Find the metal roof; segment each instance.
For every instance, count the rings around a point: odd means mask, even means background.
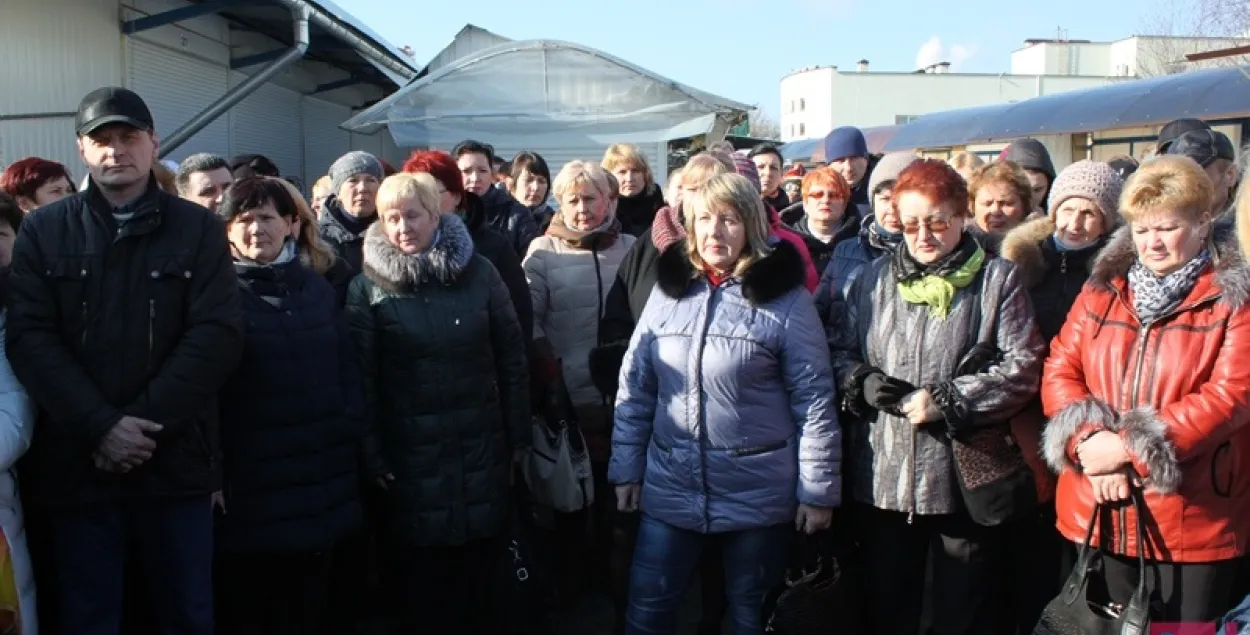
[[[466,138],[490,138],[497,146],[570,144],[659,141],[707,133],[718,119],[738,119],[752,107],[675,82],[603,52],[573,43],[550,40],[505,42],[452,61],[403,88],[341,125],[346,129],[367,134],[387,126],[399,146],[450,146]]]
[[[1160,125],[1178,118],[1220,119],[1250,116],[1250,66],[1209,69],[1131,81],[1043,96],[1019,102],[931,113],[900,127],[884,147],[888,151],[946,147],[1011,139],[1029,136],[1077,133],[1132,127]]]
[[[348,72],[352,83],[372,84],[389,91],[405,83],[419,71],[407,56],[369,27],[330,0],[281,0],[259,1],[235,0],[189,0],[204,12],[218,13],[243,29],[258,33],[285,45],[292,45],[292,6],[305,5],[315,13],[320,13],[324,20],[314,19],[310,25],[311,44],[304,58],[333,66]],[[259,54],[239,61],[243,66],[268,61],[278,55]],[[381,55],[372,56],[359,49],[373,47]],[[363,45],[350,42],[350,34],[363,40]],[[169,13],[172,19],[177,14],[175,9]]]

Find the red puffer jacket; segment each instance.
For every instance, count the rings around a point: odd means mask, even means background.
[[[1052,347],[1043,378],[1042,399],[1048,421],[1042,442],[1046,460],[1060,475],[1056,499],[1059,531],[1075,543],[1083,540],[1095,504],[1090,483],[1076,464],[1075,446],[1095,430],[1110,430],[1120,435],[1144,484],[1147,507],[1148,554],[1155,560],[1171,562],[1207,562],[1231,559],[1244,553],[1250,532],[1250,434],[1244,430],[1250,414],[1250,268],[1243,261],[1231,232],[1216,233],[1211,264],[1201,275],[1184,301],[1169,315],[1145,328],[1139,325],[1126,279],[1136,256],[1127,226],[1116,234],[1095,263],[1093,273]],[[1119,506],[1111,515],[1115,534],[1107,544],[1116,554],[1135,555],[1137,542],[1136,521],[1131,507]]]

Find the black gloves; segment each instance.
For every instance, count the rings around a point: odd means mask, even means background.
[[[904,397],[916,390],[914,386],[908,382],[888,376],[881,372],[875,372],[865,376],[863,384],[863,395],[866,403],[875,409],[896,415],[899,403]]]

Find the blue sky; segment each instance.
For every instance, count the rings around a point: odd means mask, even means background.
[[[779,111],[779,78],[795,69],[818,64],[853,69],[860,58],[870,59],[873,71],[914,71],[918,58],[952,62],[956,71],[997,73],[1009,70],[1009,55],[1028,38],[1054,38],[1061,27],[1071,39],[1114,40],[1145,31],[1165,12],[1155,0],[1128,3],[1108,0],[1057,0],[1010,2],[999,0],[957,0],[953,2],[910,0],[636,0],[620,3],[579,0],[476,0],[403,4],[388,0],[335,0],[340,5],[397,46],[411,45],[422,65],[441,50],[467,22],[512,39],[562,39],[594,47],[675,80],[741,102],[758,105],[775,118]]]

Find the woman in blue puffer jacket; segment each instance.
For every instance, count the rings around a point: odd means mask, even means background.
[[[658,262],[658,279],[625,356],[616,405],[609,478],[617,487],[618,506],[625,512],[641,507],[642,517],[633,563],[626,633],[654,635],[675,633],[676,611],[704,547],[713,536],[721,541],[731,614],[737,635],[759,634],[762,597],[782,576],[791,524],[811,534],[829,526],[833,507],[840,503],[840,439],[829,356],[814,303],[804,287],[805,263],[793,247],[770,234],[768,219],[757,191],[740,175],[717,175],[694,194],[686,220],[686,249],[668,249]]]

